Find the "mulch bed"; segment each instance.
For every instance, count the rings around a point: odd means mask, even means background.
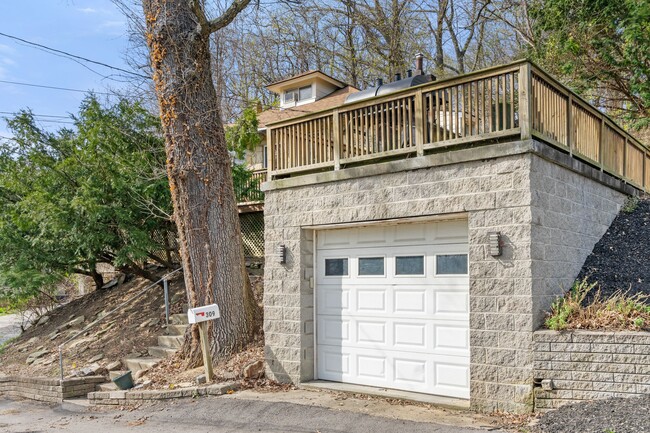
[[[609,399],[564,406],[556,410],[548,412],[542,416],[533,431],[538,433],[650,433],[650,395],[642,397]]]
[[[639,294],[650,295],[650,261],[648,257],[648,250],[650,246],[650,199],[640,199],[635,210],[629,213],[621,211],[606,233],[596,245],[586,261],[578,277],[579,281],[587,277],[590,282],[599,282],[602,298],[607,298],[617,290],[628,291],[630,295]]]

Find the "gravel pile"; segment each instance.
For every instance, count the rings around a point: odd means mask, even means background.
[[[650,395],[642,397],[609,399],[564,406],[557,410],[545,413],[539,420],[533,431],[537,433],[650,433]]]
[[[588,257],[578,278],[580,280],[587,276],[590,282],[600,282],[601,294],[606,298],[617,290],[630,291],[630,294],[641,293],[650,295],[650,261],[648,257],[650,246],[650,199],[641,199],[634,211],[628,213],[621,211],[605,234]]]

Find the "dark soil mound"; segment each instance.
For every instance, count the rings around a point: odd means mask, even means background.
[[[650,433],[650,395],[637,398],[619,398],[574,404],[561,407],[560,409],[548,412],[541,417],[534,431],[546,433],[605,433],[609,432],[622,433]]]
[[[599,283],[603,297],[607,297],[617,290],[627,291],[631,294],[641,293],[650,295],[650,199],[642,199],[632,212],[621,211],[605,234],[597,244],[587,259],[577,279],[581,280],[588,276],[589,281]]]

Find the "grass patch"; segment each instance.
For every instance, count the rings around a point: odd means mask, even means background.
[[[545,322],[546,328],[554,330],[577,329],[646,330],[650,329],[650,307],[649,302],[650,296],[641,294],[631,295],[627,292],[617,291],[605,300],[602,296],[597,283],[589,283],[586,278],[581,281],[576,281],[571,289],[562,297],[553,302],[551,310]],[[592,294],[588,302],[584,301]]]
[[[627,214],[634,212],[638,207],[640,199],[636,196],[630,196],[625,202],[622,207],[621,210],[625,213],[629,213]]]

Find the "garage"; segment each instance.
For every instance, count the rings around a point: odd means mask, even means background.
[[[380,225],[322,230],[316,232],[315,270],[316,372],[318,379],[469,399],[469,300],[468,225],[466,220]]]

